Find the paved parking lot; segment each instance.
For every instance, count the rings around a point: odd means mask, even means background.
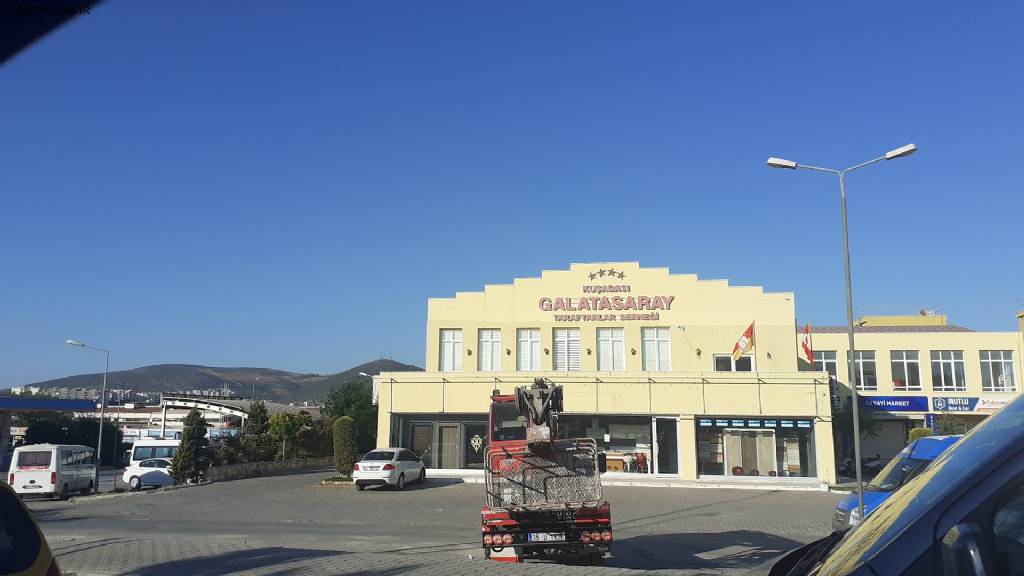
[[[612,502],[616,539],[613,557],[601,568],[545,563],[510,565],[482,560],[479,544],[479,514],[484,486],[435,480],[400,492],[380,490],[357,492],[351,487],[322,487],[317,484],[327,472],[236,481],[166,492],[77,499],[73,502],[30,502],[64,570],[81,575],[358,574],[628,574],[640,571],[669,574],[737,574],[779,553],[829,533],[831,507],[840,497],[828,493],[629,487],[606,487],[605,496]]]

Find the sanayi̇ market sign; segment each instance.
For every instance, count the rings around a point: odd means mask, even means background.
[[[866,408],[871,408],[893,412],[928,412],[928,399],[924,396],[859,396],[860,406]]]

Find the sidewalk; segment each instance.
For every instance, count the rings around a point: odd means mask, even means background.
[[[787,491],[828,491],[828,485],[816,478],[797,478],[771,479],[763,477],[706,478],[695,480],[685,480],[675,476],[660,475],[635,474],[616,472],[602,474],[601,486],[622,486],[645,487],[735,489]],[[484,470],[450,469],[427,469],[427,477],[435,479],[457,479],[467,483],[484,483]]]

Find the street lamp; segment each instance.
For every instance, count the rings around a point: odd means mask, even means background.
[[[854,436],[855,466],[857,486],[859,516],[863,521],[864,513],[860,442],[859,410],[856,377],[856,356],[854,340],[854,329],[851,272],[850,266],[845,179],[846,174],[872,164],[885,160],[890,160],[911,155],[917,150],[913,143],[889,151],[883,156],[840,170],[799,164],[793,161],[771,156],[766,162],[769,167],[794,170],[800,168],[838,175],[840,189],[842,225],[844,248],[844,256],[847,320],[847,329],[849,342],[848,377],[851,384]]]
[[[95,492],[98,493],[100,489],[100,470],[102,459],[103,427],[105,412],[105,399],[107,378],[107,374],[109,370],[109,363],[110,351],[108,350],[87,345],[80,341],[71,339],[65,340],[68,345],[99,351],[105,353],[106,359],[101,394],[100,413],[99,432],[97,444],[97,462],[95,470],[94,487]]]

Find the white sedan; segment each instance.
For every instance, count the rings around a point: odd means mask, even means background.
[[[170,469],[171,464],[169,460],[156,458],[139,461],[136,465],[127,467],[123,474],[123,480],[128,486],[130,490],[135,491],[139,490],[146,486],[167,486],[175,484]]]
[[[354,464],[352,478],[358,490],[362,491],[368,486],[381,486],[386,485],[402,490],[408,482],[423,483],[426,478],[425,466],[419,457],[411,451],[403,448],[381,448],[367,453],[360,462]]]

